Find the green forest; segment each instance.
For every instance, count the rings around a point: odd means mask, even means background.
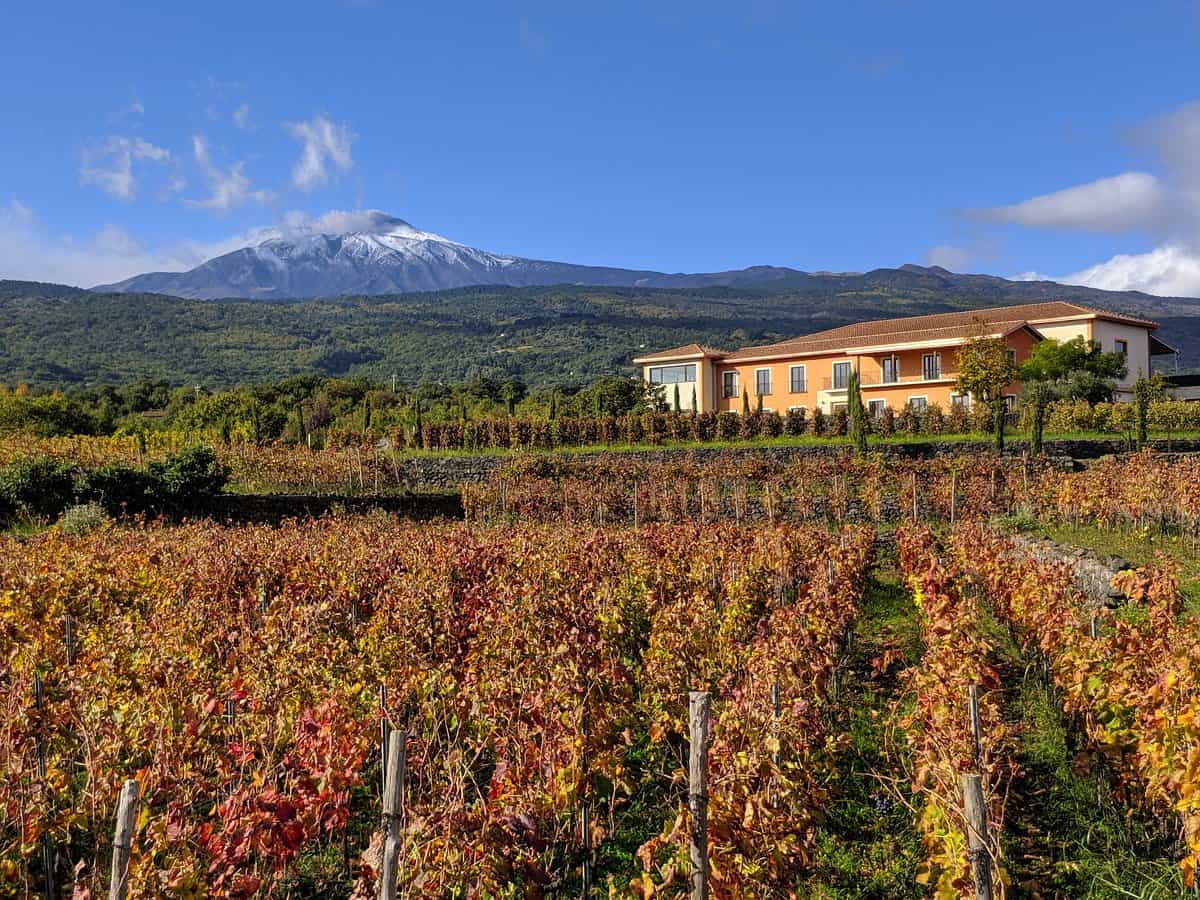
[[[482,287],[430,293],[288,301],[238,300],[198,301],[146,294],[100,294],[63,286],[0,281],[0,383],[41,388],[92,388],[151,380],[208,391],[299,376],[360,377],[415,386],[473,382],[476,378],[517,379],[532,388],[577,389],[605,376],[635,375],[631,360],[637,353],[697,341],[728,347],[778,340],[865,319],[939,312],[1042,299],[1050,294],[1157,318],[1163,340],[1186,349],[1180,365],[1200,365],[1200,323],[1195,302],[1006,281],[978,276],[938,276],[931,271],[898,269],[853,276],[816,277],[752,287],[664,290],[567,286],[524,288]]]

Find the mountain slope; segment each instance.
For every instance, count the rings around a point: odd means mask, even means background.
[[[526,259],[475,249],[433,233],[420,231],[402,220],[372,210],[356,230],[343,233],[304,233],[274,237],[207,261],[187,273],[149,273],[94,289],[103,292],[154,292],[195,299],[246,298],[256,299],[303,298],[354,294],[369,295],[450,289],[475,285],[531,286],[561,284],[679,288],[742,284],[786,278],[802,274],[794,270],[762,266],[739,271],[698,275],[677,275]]]
[[[641,351],[697,341],[730,348],[774,341],[865,319],[950,311],[1057,297],[1159,320],[1159,337],[1182,350],[1181,366],[1200,367],[1200,301],[954,274],[938,269],[904,267],[851,275],[813,274],[749,286],[675,290],[603,287],[475,287],[436,292],[297,300],[191,300],[154,294],[102,294],[53,285],[0,281],[0,382],[55,386],[126,382],[143,376],[215,387],[309,372],[389,378],[393,373],[409,383],[451,382],[485,373],[520,376],[533,385],[582,383],[609,374],[634,375],[630,359]]]

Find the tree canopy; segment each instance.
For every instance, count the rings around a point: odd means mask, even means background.
[[[1091,403],[1111,400],[1116,380],[1124,377],[1127,372],[1125,355],[1118,352],[1102,350],[1099,344],[1078,336],[1064,342],[1048,339],[1036,344],[1030,356],[1019,368],[1020,379],[1026,383],[1043,383],[1049,386],[1051,398],[1083,399]]]

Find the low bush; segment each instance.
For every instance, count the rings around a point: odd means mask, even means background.
[[[55,521],[74,505],[93,506],[108,515],[151,513],[178,515],[203,511],[206,502],[222,491],[228,479],[228,471],[218,463],[214,451],[208,447],[195,447],[185,449],[160,461],[150,462],[143,470],[115,463],[89,470],[53,460],[19,460],[0,469],[0,525],[21,519],[36,521]]]
[[[0,470],[0,509],[7,510],[7,518],[54,519],[75,498],[75,471],[73,467],[64,463],[50,460],[25,459],[16,461]]]
[[[105,509],[100,503],[90,503],[74,505],[67,507],[59,518],[57,525],[60,531],[69,534],[82,534],[93,530],[109,520]]]

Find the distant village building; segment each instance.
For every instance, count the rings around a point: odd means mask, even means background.
[[[672,403],[677,385],[681,407],[691,410],[693,395],[699,411],[741,411],[745,391],[753,407],[780,413],[796,409],[831,413],[847,403],[847,387],[852,370],[859,373],[863,400],[871,413],[881,414],[884,408],[971,405],[971,398],[955,392],[958,348],[978,337],[1000,337],[1008,343],[1017,362],[1027,359],[1036,343],[1047,338],[1064,341],[1080,336],[1106,350],[1125,354],[1128,374],[1117,383],[1116,399],[1131,400],[1133,382],[1151,371],[1151,357],[1176,352],[1153,335],[1158,323],[1060,301],[871,321],[847,325],[777,343],[726,351],[695,343],[634,358],[647,383],[664,385],[664,397]],[[1013,383],[1004,394],[1015,398],[1021,385]]]

